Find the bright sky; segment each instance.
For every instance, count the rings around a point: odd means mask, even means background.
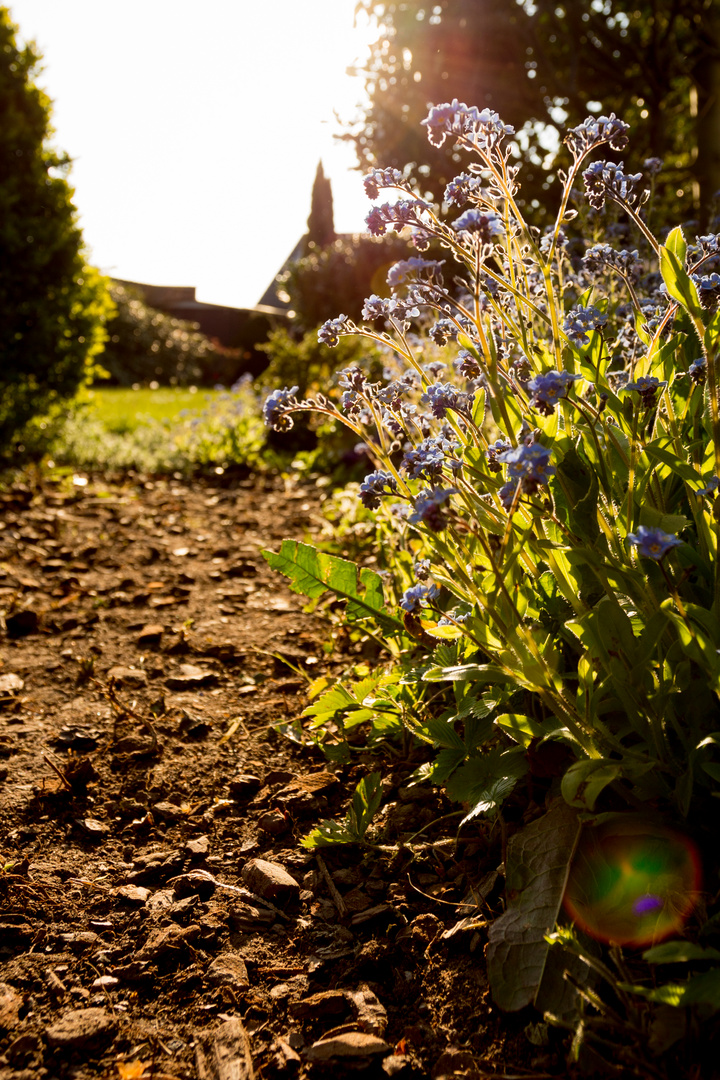
[[[363,54],[371,33],[366,26],[353,30],[353,0],[190,0],[8,0],[22,39],[34,39],[45,59],[40,83],[54,102],[55,143],[75,160],[70,178],[91,260],[109,275],[153,284],[196,285],[198,299],[236,306],[254,305],[305,230],[314,175],[319,158],[332,181],[337,232],[363,231],[368,203],[351,146],[334,143],[334,109],[348,117],[362,94],[361,80],[348,77],[345,69]]]

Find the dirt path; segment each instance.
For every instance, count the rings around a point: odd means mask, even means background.
[[[341,815],[354,785],[371,767],[364,759],[341,769],[278,734],[272,725],[298,716],[306,703],[300,669],[312,674],[340,669],[350,657],[322,651],[330,628],[320,616],[310,616],[258,554],[286,536],[301,539],[319,523],[313,490],[249,479],[225,487],[169,481],[116,483],[96,479],[69,489],[17,487],[0,493],[0,606],[7,614],[0,643],[0,1078],[105,1077],[114,1080],[238,1080],[242,1077],[370,1076],[427,1077],[564,1074],[561,1055],[530,1045],[522,1030],[532,1017],[502,1017],[491,1005],[483,968],[484,912],[461,902],[498,862],[497,844],[481,832],[457,850],[440,829],[429,829],[424,848],[381,854],[349,847],[324,849],[320,860],[297,842],[321,818]],[[387,843],[397,844],[451,807],[428,789],[404,787],[413,763],[380,762],[385,782],[383,821]]]

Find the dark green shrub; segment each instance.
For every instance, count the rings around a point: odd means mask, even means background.
[[[6,452],[31,418],[48,414],[73,395],[90,374],[105,337],[104,319],[111,307],[104,278],[84,263],[82,238],[65,173],[70,162],[51,147],[50,100],[34,83],[40,56],[31,44],[19,48],[8,9],[0,6],[0,253],[0,452]]]
[[[393,263],[407,256],[407,244],[394,237],[379,239],[366,236],[340,237],[325,248],[311,246],[307,254],[289,267],[279,279],[289,298],[295,314],[294,325],[303,331],[314,329],[340,311],[359,321],[365,298],[372,293],[385,296],[390,295],[386,283],[387,272]]]
[[[113,281],[109,289],[117,311],[107,323],[108,339],[102,361],[113,382],[124,386],[155,380],[162,384],[233,381],[239,362],[239,352],[219,346],[198,331],[196,324],[178,319],[148,306],[138,291]]]

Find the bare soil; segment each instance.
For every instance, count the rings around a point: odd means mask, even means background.
[[[455,844],[451,823],[435,821],[456,808],[430,788],[406,786],[417,760],[356,758],[350,766],[330,766],[315,749],[292,743],[274,727],[299,716],[306,704],[304,675],[339,672],[360,651],[321,613],[310,615],[260,557],[260,549],[316,532],[320,514],[314,490],[257,478],[194,481],[95,478],[72,488],[41,481],[0,490],[0,605],[7,617],[0,643],[0,1078],[112,1078],[116,1080],[239,1080],[243,1077],[508,1077],[566,1075],[562,1045],[533,1046],[530,1015],[502,1016],[491,1002],[483,962],[487,921],[501,901],[491,885],[501,857],[500,838],[481,822]],[[345,846],[308,852],[298,842],[322,818],[342,817],[355,784],[373,767],[384,776],[383,841],[392,851]],[[411,850],[402,844],[425,826]]]

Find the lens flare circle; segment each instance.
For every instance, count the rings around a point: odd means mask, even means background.
[[[701,882],[700,861],[697,848],[687,836],[657,823],[620,816],[585,829],[572,864],[563,902],[566,911],[581,928],[598,940],[621,945],[640,946],[658,942],[678,931],[695,905]]]

